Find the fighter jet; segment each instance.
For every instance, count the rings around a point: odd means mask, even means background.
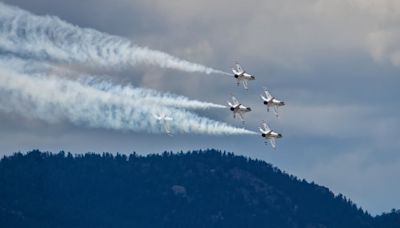
[[[239,102],[233,95],[232,98],[232,102],[229,101],[227,102],[230,107],[230,109],[233,113],[233,117],[236,118],[236,114],[239,114],[239,116],[243,124],[244,124],[244,114],[251,111],[251,108],[245,106],[239,103]]]
[[[164,113],[159,114],[161,115],[153,114],[153,115],[158,121],[162,123],[165,131],[167,135],[172,136],[168,122],[173,120],[174,119],[170,117],[165,115]]]
[[[266,122],[264,121],[259,129],[262,134],[260,135],[263,137],[267,140],[268,140],[274,150],[276,147],[276,139],[281,138],[282,136],[282,134],[276,132],[270,129],[270,128]],[[265,142],[266,145],[269,143]]]
[[[286,105],[285,104],[285,102],[279,100],[274,97],[264,88],[264,90],[265,96],[261,95],[261,99],[263,100],[265,105],[267,106],[267,110],[269,113],[269,108],[272,107],[273,107],[274,112],[276,117],[279,117],[278,111],[278,107]]]
[[[237,80],[237,84],[239,87],[240,83],[241,82],[242,82],[245,89],[247,90],[248,88],[248,81],[251,80],[255,80],[255,76],[249,74],[243,70],[239,63],[236,63],[236,69],[234,68],[232,68],[232,72],[234,73],[234,76]]]

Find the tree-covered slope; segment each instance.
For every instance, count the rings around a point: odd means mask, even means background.
[[[129,156],[104,154],[89,154],[73,156],[62,152],[54,155],[37,151],[30,152],[25,155],[19,153],[2,159],[0,163],[0,227],[7,227],[231,227],[376,227],[380,224],[395,224],[395,219],[374,218],[341,195],[336,196],[328,189],[291,176],[264,162],[213,150],[177,154],[165,153],[160,155],[138,156],[134,154]]]

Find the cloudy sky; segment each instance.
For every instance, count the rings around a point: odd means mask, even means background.
[[[140,66],[129,69],[107,71],[108,79],[118,85],[132,84],[136,86],[183,95],[192,99],[222,104],[233,94],[244,104],[254,109],[247,117],[246,128],[256,130],[261,120],[268,120],[273,128],[284,135],[275,152],[265,145],[259,136],[213,136],[193,134],[180,134],[170,137],[160,134],[138,133],[98,128],[89,128],[65,121],[49,122],[11,112],[0,112],[0,154],[31,150],[36,148],[55,152],[63,150],[79,153],[88,151],[99,152],[103,151],[129,153],[133,151],[144,154],[170,150],[174,151],[210,148],[216,148],[264,160],[291,174],[327,186],[336,193],[342,193],[373,214],[400,207],[400,143],[398,139],[400,124],[400,76],[400,42],[400,2],[395,0],[300,0],[296,1],[282,0],[216,1],[175,0],[171,1],[153,0],[72,0],[64,1],[42,0],[1,0],[39,15],[55,15],[70,23],[130,39],[138,45],[165,52],[189,61],[202,64],[220,70],[229,71],[235,61],[239,61],[247,71],[256,75],[256,81],[250,82],[248,92],[236,86],[235,81],[227,76],[215,74],[190,73],[153,66]],[[263,107],[259,96],[266,85],[273,95],[285,101],[287,105],[280,110],[281,116],[278,120]],[[240,121],[234,120],[228,110],[209,110],[196,112],[200,115],[241,127]]]

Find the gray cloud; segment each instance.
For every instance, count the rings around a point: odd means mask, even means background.
[[[183,95],[199,100],[223,104],[232,92],[244,103],[252,107],[254,111],[247,116],[246,127],[254,130],[262,119],[270,120],[272,127],[283,134],[284,138],[278,142],[278,149],[275,153],[263,145],[261,137],[234,137],[178,136],[171,139],[162,136],[87,129],[65,123],[49,124],[16,116],[0,113],[1,135],[0,149],[5,152],[35,148],[54,150],[64,149],[76,152],[95,151],[129,152],[133,150],[143,153],[213,147],[224,149],[266,160],[291,173],[328,186],[337,193],[342,192],[372,213],[387,211],[394,207],[400,208],[398,194],[399,184],[393,182],[400,166],[399,144],[396,137],[400,131],[398,99],[399,95],[398,58],[399,47],[395,41],[398,37],[399,5],[395,0],[370,1],[356,0],[336,1],[332,0],[268,1],[254,0],[245,2],[237,1],[144,1],[116,0],[111,2],[106,0],[68,1],[38,0],[5,0],[11,4],[15,4],[39,14],[56,15],[79,26],[90,27],[109,33],[126,37],[141,45],[164,51],[182,58],[219,69],[228,70],[236,59],[240,61],[247,70],[257,76],[257,80],[251,83],[249,93],[236,86],[234,80],[228,77],[210,76],[144,67],[113,72],[112,82],[120,84],[131,83],[135,85]],[[264,85],[268,86],[276,96],[286,101],[287,106],[281,109],[281,119],[277,120],[263,108],[258,97]],[[200,114],[233,124],[238,124],[227,110],[209,110]]]

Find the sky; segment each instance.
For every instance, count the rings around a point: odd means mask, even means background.
[[[194,110],[196,114],[234,126],[256,131],[262,120],[267,120],[272,128],[283,134],[276,151],[264,145],[263,139],[257,135],[219,135],[180,133],[171,137],[146,131],[121,130],[104,127],[82,125],[67,118],[56,121],[47,121],[30,112],[0,111],[0,155],[8,155],[18,151],[24,152],[34,149],[57,152],[63,150],[75,153],[94,152],[129,153],[133,151],[141,154],[156,153],[164,151],[185,151],[197,149],[215,148],[263,160],[291,174],[328,187],[334,192],[343,194],[374,215],[400,207],[400,181],[400,143],[398,139],[400,124],[400,89],[400,43],[396,42],[400,36],[400,2],[393,0],[297,0],[250,0],[245,2],[234,0],[206,1],[182,0],[165,1],[159,0],[84,0],[55,1],[51,0],[2,0],[3,3],[16,6],[38,15],[53,15],[80,27],[92,29],[128,39],[139,46],[161,51],[188,61],[201,64],[215,69],[229,72],[235,61],[239,61],[246,70],[256,76],[256,80],[249,82],[249,91],[237,86],[232,76],[167,69],[153,65],[137,65],[117,69],[105,66],[89,70],[116,85],[128,85],[181,95],[191,99],[225,105],[231,94],[235,95],[243,104],[251,107],[253,111],[247,114],[244,127],[227,109]],[[264,86],[268,87],[272,94],[286,103],[280,110],[280,119],[266,111],[259,96]],[[43,88],[37,87],[37,93],[41,92]]]

